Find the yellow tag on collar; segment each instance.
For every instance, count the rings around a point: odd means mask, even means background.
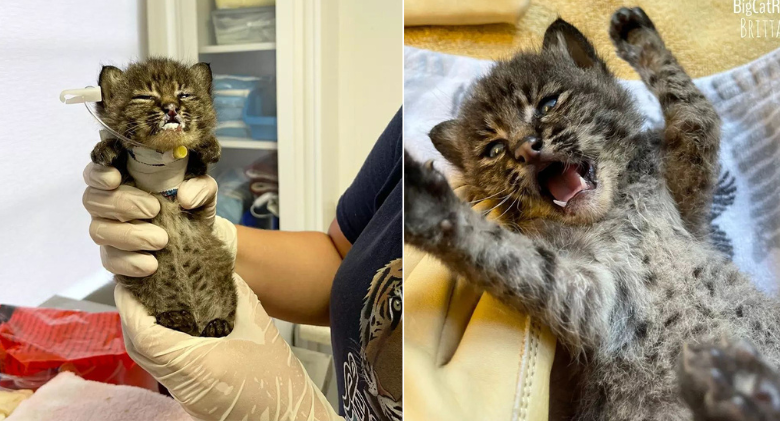
[[[181,159],[187,156],[188,152],[187,148],[183,146],[177,146],[173,151],[173,156],[177,159]]]

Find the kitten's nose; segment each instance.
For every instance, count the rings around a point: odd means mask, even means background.
[[[538,161],[543,144],[542,140],[536,136],[526,136],[516,148],[514,152],[514,156],[517,161],[527,163],[532,163]]]
[[[169,117],[174,117],[177,115],[177,111],[178,111],[175,104],[169,104],[165,106],[164,109]]]

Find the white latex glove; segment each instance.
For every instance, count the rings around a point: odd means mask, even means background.
[[[148,251],[160,250],[167,245],[168,235],[163,229],[143,220],[149,220],[160,212],[160,203],[154,196],[134,187],[121,185],[121,173],[115,168],[89,163],[82,174],[88,186],[83,195],[83,205],[92,216],[89,232],[94,242],[101,246],[101,258],[104,268],[113,273],[133,277],[141,277],[151,275],[157,270],[158,262]],[[207,223],[213,224],[215,234],[224,242],[235,258],[236,250],[236,230],[233,224],[221,217],[216,217],[216,203],[217,183],[211,176],[202,176],[184,181],[178,187],[177,200],[184,209],[203,208],[207,216]]]
[[[162,327],[128,291],[118,284],[115,290],[115,299],[121,318],[125,344],[129,356],[162,383],[189,414],[199,420],[333,420],[340,419],[323,395],[312,382],[301,363],[293,354],[289,346],[279,335],[278,331],[252,291],[238,275],[234,274],[238,297],[235,325],[234,330],[225,338],[199,338]]]

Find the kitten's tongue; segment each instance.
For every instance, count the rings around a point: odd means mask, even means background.
[[[550,177],[547,182],[547,188],[549,191],[557,201],[563,202],[563,206],[573,197],[582,190],[587,188],[587,182],[577,173],[577,166],[567,166],[561,174]]]

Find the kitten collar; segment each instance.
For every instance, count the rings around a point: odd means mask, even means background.
[[[178,185],[184,180],[189,158],[189,156],[177,159],[172,155],[170,151],[163,153],[144,147],[135,147],[128,150],[127,170],[134,179],[137,187],[148,192],[162,194],[167,197],[175,196]]]

